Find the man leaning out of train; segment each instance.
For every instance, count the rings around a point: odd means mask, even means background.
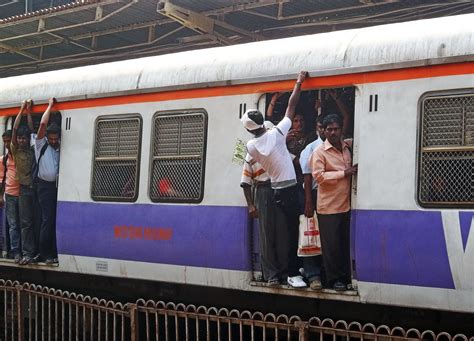
[[[37,246],[34,229],[34,211],[35,195],[34,191],[32,171],[35,160],[34,152],[30,147],[30,130],[25,126],[20,126],[22,116],[26,110],[29,117],[31,109],[31,101],[23,101],[19,113],[16,118],[13,127],[11,146],[11,152],[15,161],[16,169],[16,180],[20,183],[19,202],[19,211],[21,235],[21,249],[22,257],[19,263],[22,265],[38,262],[39,258],[37,251]]]
[[[20,235],[21,233],[19,221],[19,207],[18,203],[20,190],[20,185],[16,177],[16,169],[15,162],[11,150],[12,130],[6,130],[2,135],[3,142],[6,149],[6,152],[0,163],[0,173],[2,176],[0,191],[0,206],[5,205],[5,213],[9,228],[9,232],[10,250],[9,249],[10,257],[14,257],[15,263],[19,263],[21,256],[21,240]]]
[[[295,117],[295,110],[298,103],[301,91],[301,85],[305,80],[307,76],[307,71],[301,71],[299,74],[288,104],[284,118],[278,124],[275,128],[267,131],[264,126],[264,118],[261,112],[255,109],[248,110],[243,116],[241,120],[244,126],[254,137],[247,144],[247,150],[249,155],[265,169],[269,176],[271,181],[271,186],[274,190],[274,198],[275,202],[282,210],[286,219],[288,231],[288,276],[287,280],[289,285],[293,287],[303,287],[307,286],[299,272],[297,252],[299,217],[299,206],[297,192],[297,184],[296,175],[291,157],[286,145],[286,137],[292,125],[293,118]]]
[[[52,108],[55,102],[54,97],[49,100],[48,106],[42,117],[35,141],[35,154],[37,165],[37,174],[36,183],[38,200],[41,211],[41,221],[39,247],[42,260],[47,264],[54,264],[58,262],[57,258],[56,237],[56,217],[57,195],[57,183],[59,170],[60,136],[61,130],[55,121],[48,125]]]

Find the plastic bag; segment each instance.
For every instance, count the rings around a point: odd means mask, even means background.
[[[300,215],[299,220],[300,222],[299,227],[298,248],[297,255],[300,257],[306,257],[320,255],[321,253],[321,245],[319,228],[316,213],[312,218],[308,218],[304,215]]]

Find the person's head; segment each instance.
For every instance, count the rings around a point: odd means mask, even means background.
[[[30,142],[30,132],[28,128],[24,126],[20,126],[17,131],[16,137],[17,139],[18,146],[23,149],[29,148]]]
[[[257,135],[265,131],[264,123],[264,119],[262,113],[256,109],[250,109],[245,112],[241,119],[242,124],[243,124],[245,129],[254,135]]]
[[[294,118],[292,124],[292,130],[298,131],[299,132],[303,132],[305,123],[304,116],[300,114],[297,113]]]
[[[316,122],[316,132],[320,138],[324,141],[326,138],[324,132],[323,123],[323,119],[324,121],[325,116],[321,115],[317,117]]]
[[[2,135],[2,139],[5,147],[9,150],[10,150],[12,135],[12,131],[10,130],[6,130]]]
[[[61,130],[57,123],[53,122],[47,127],[46,134],[48,142],[49,145],[55,149],[57,149],[60,145],[60,134]]]
[[[341,116],[337,114],[331,114],[326,116],[323,120],[324,135],[329,142],[333,145],[338,144],[341,140],[342,136],[342,132],[343,120]]]

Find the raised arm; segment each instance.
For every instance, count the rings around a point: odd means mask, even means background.
[[[266,116],[268,118],[272,117],[273,115],[274,108],[277,100],[284,94],[279,92],[278,92],[273,94],[270,102],[267,109]]]
[[[28,99],[26,105],[26,109],[27,121],[28,129],[32,132],[34,131],[34,127],[33,122],[31,115],[31,110],[33,103],[34,102],[30,99]]]
[[[21,118],[25,110],[27,101],[22,101],[22,102],[20,110],[14,122],[13,128],[12,131],[12,143],[15,147],[16,146],[18,145],[17,140],[17,130],[20,125],[21,121]]]
[[[301,90],[301,85],[304,81],[308,75],[308,71],[301,71],[299,74],[292,93],[289,99],[289,101],[285,115],[287,117],[288,117],[292,122],[295,115],[295,110],[297,105],[299,101]]]
[[[330,95],[333,99],[342,115],[343,119],[343,125],[342,130],[343,136],[348,136],[348,131],[351,124],[351,116],[349,112],[349,110],[343,101],[337,96],[337,92],[333,89],[329,90]]]
[[[50,98],[48,102],[48,106],[41,119],[40,124],[37,135],[38,140],[43,138],[46,134],[46,129],[50,118],[51,112],[52,107],[56,101],[54,98]]]

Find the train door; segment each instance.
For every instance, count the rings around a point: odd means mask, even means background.
[[[303,168],[308,175],[309,161],[303,160],[307,165],[302,167],[299,161],[302,152],[307,146],[320,139],[322,143],[325,139],[323,130],[321,130],[321,125],[323,118],[331,114],[339,114],[343,119],[342,136],[346,139],[352,139],[354,135],[354,117],[355,87],[343,87],[345,88],[321,89],[316,89],[302,92],[291,131],[294,134],[289,134],[287,140],[287,149],[296,157],[294,163],[298,181],[298,185],[301,189],[301,197],[299,198],[301,209],[301,213],[304,214],[305,208],[309,205],[316,209],[317,193],[317,186],[316,182],[312,182],[312,187],[311,196],[305,195],[303,188],[304,179]],[[264,108],[266,120],[271,122],[276,125],[284,116],[290,95],[289,91],[288,93],[271,93],[265,94],[265,104]],[[331,284],[326,282],[323,263],[321,256],[316,256],[317,260],[314,266],[319,267],[324,287],[331,287]],[[304,264],[312,262],[306,262],[305,258],[309,259],[311,257],[301,257],[301,264],[303,269],[305,268]],[[351,255],[351,264],[355,264]],[[259,257],[253,257],[255,260]]]

